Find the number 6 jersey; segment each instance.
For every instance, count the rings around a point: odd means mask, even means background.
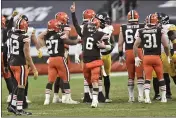
[[[13,66],[17,66],[26,65],[26,61],[23,49],[24,49],[24,46],[25,42],[29,42],[28,37],[29,36],[27,36],[23,33],[21,31],[17,31],[11,30],[8,32],[9,43],[8,47],[10,52],[9,52],[10,54],[9,65]]]

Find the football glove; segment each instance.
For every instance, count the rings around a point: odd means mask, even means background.
[[[122,55],[121,57],[120,55],[119,60],[120,65],[123,65],[125,61],[125,59]]]
[[[35,81],[38,77],[38,72],[36,69],[34,70],[33,71]]]
[[[42,55],[42,50],[40,48],[38,51],[38,58],[42,58],[43,54]]]
[[[141,65],[141,61],[142,61],[139,57],[135,57],[135,66],[139,67]]]

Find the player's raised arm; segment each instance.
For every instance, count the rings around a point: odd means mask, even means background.
[[[75,10],[76,8],[75,7],[75,3],[74,1],[70,8],[72,19],[72,21],[77,33],[78,33],[78,35],[82,37],[81,28],[78,23],[76,16]]]
[[[37,79],[38,75],[38,72],[34,64],[30,54],[30,42],[29,44],[30,40],[29,38],[24,38],[26,39],[23,39],[24,44],[25,42],[23,50],[24,51],[25,59],[26,57],[27,65],[28,63],[31,68],[34,75],[34,79]]]
[[[76,45],[81,39],[79,37],[75,40],[70,40],[68,34],[66,33],[59,38],[63,39],[65,44],[72,45]]]

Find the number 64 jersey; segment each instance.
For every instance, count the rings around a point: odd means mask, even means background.
[[[138,28],[139,29],[144,28],[144,24],[126,24],[122,25],[120,30],[122,31],[123,37],[125,44],[125,50],[133,50],[133,45],[135,41],[135,37],[134,39],[135,35],[135,34]]]

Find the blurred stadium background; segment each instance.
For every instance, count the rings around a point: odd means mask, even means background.
[[[96,11],[97,13],[102,12],[108,12],[112,19],[114,30],[113,34],[117,43],[118,39],[118,37],[120,26],[120,24],[128,22],[126,20],[126,15],[130,9],[135,9],[139,12],[140,18],[140,22],[143,22],[146,16],[151,13],[158,12],[163,12],[169,15],[172,23],[176,24],[176,14],[175,10],[176,6],[176,1],[171,1],[163,0],[157,1],[149,0],[151,1],[139,0],[108,0],[90,1],[84,0],[86,1],[77,0],[76,3],[76,14],[79,22],[81,25],[82,19],[82,12],[86,9],[92,9]],[[52,1],[42,0],[30,0],[32,1],[25,0],[21,0],[17,1],[13,0],[2,0],[2,15],[4,15],[8,18],[10,18],[10,16],[14,10],[17,10],[20,14],[24,14],[28,16],[30,22],[30,26],[35,28],[36,30],[36,35],[37,35],[41,32],[46,29],[48,20],[54,18],[55,14],[60,11],[63,11],[67,13],[70,17],[70,24],[72,28],[71,35],[70,33],[70,38],[74,39],[77,35],[74,28],[72,27],[72,23],[70,9],[70,5],[71,5],[73,1],[69,1],[63,0],[64,1],[56,0]],[[38,59],[37,56],[37,52],[32,43],[31,45],[31,54],[40,74],[47,74],[47,66],[46,62],[48,57],[48,55],[45,48],[43,53],[44,57],[42,59]],[[125,71],[126,69],[125,65],[123,66],[119,65],[118,61],[118,51],[117,44],[114,50],[113,49],[112,58],[113,61],[112,66],[112,71]],[[81,67],[79,64],[75,64],[74,61],[74,52],[75,48],[74,46],[70,46],[70,58],[72,63],[70,65],[70,70],[72,73],[76,73],[81,72]]]

